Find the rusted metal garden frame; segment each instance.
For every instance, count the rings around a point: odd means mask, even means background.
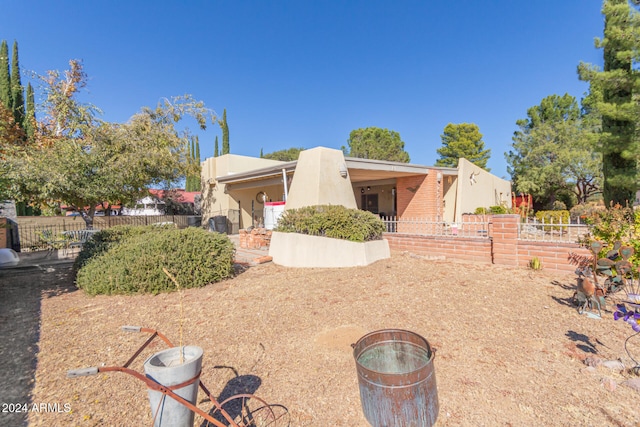
[[[253,412],[264,410],[269,411],[268,417],[277,422],[282,416],[277,416],[268,403],[252,394],[244,393],[234,395],[219,403],[205,386],[200,380],[199,385],[216,409],[213,414],[219,413],[229,424],[224,424],[217,420],[211,415],[180,396],[173,391],[191,384],[200,378],[201,371],[194,377],[182,383],[168,387],[161,384],[135,370],[128,368],[131,364],[157,336],[171,348],[176,347],[165,335],[154,329],[135,326],[123,326],[122,330],[126,332],[139,332],[150,333],[151,335],[128,360],[123,366],[95,367],[72,370],[68,371],[67,377],[72,378],[83,376],[95,375],[101,372],[122,372],[130,375],[144,382],[149,389],[160,392],[170,397],[205,419],[216,427],[248,427],[252,424],[247,425],[242,422],[238,425],[224,409],[225,404],[231,401],[239,399],[253,399],[263,405]]]

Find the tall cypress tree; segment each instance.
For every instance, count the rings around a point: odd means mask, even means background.
[[[34,136],[36,127],[35,113],[35,109],[34,92],[30,82],[28,83],[26,91],[26,110],[23,123],[23,127],[26,133],[28,141],[33,141]]]
[[[221,123],[222,133],[222,154],[229,154],[230,150],[229,139],[229,132],[226,113],[226,109],[224,109],[223,114],[223,118]]]
[[[191,137],[190,140],[189,148],[188,163],[192,168],[195,160],[195,139],[198,137]],[[194,190],[194,176],[193,172],[190,172],[187,177],[186,190],[190,192]]]
[[[188,147],[188,155],[187,160],[190,166],[195,170],[186,175],[185,190],[191,192],[200,190],[200,173],[201,169],[200,164],[200,155],[199,140],[198,136],[194,136],[190,138],[190,143]]]
[[[214,150],[214,157],[218,157],[219,155],[219,149],[218,136],[215,137]]]
[[[201,165],[200,150],[199,139],[196,135],[195,148],[195,152],[196,172],[194,175],[193,191],[201,191]]]
[[[606,205],[619,204],[623,206],[635,200],[636,184],[638,176],[637,157],[631,153],[638,153],[636,139],[634,134],[638,117],[638,106],[634,99],[638,95],[637,90],[639,78],[632,65],[638,62],[639,56],[638,36],[640,32],[640,13],[629,5],[628,0],[604,0],[602,12],[605,17],[604,38],[596,41],[596,47],[603,48],[604,67],[602,71],[588,64],[579,64],[580,79],[591,82],[591,95],[597,98],[595,105],[596,109],[602,116],[602,135],[599,148],[603,155],[603,173],[604,177],[603,194]]]
[[[13,102],[12,101],[12,91],[10,75],[8,47],[6,40],[3,40],[0,47],[0,103],[1,101],[6,109],[12,111]]]
[[[22,124],[24,119],[25,113],[24,93],[24,89],[21,83],[20,71],[18,55],[18,42],[14,40],[12,57],[11,72],[12,101],[13,103],[12,108],[16,123]]]

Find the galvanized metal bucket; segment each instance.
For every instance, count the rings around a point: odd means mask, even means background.
[[[357,371],[362,409],[367,420],[374,427],[430,427],[436,422],[439,410],[435,372],[433,362],[435,355],[426,339],[419,335],[410,331],[395,329],[387,329],[369,333],[353,345]]]

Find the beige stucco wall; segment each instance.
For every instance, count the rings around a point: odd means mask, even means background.
[[[461,157],[458,167],[457,200],[456,204],[455,221],[460,222],[462,214],[467,213],[473,213],[479,207],[486,207],[502,205],[511,208],[512,203],[511,194],[511,182],[500,178],[488,172],[465,159]]]
[[[297,209],[305,206],[324,205],[342,205],[348,208],[357,208],[352,186],[348,174],[343,178],[340,173],[341,167],[346,171],[346,164],[342,151],[323,147],[309,149],[301,152],[297,163],[286,205],[286,209]]]
[[[443,220],[449,222],[455,222],[455,218],[458,181],[458,177],[453,175],[444,175],[442,180],[443,196],[442,200],[443,206]]]
[[[245,190],[236,192],[232,195],[227,193],[225,184],[218,184],[215,178],[285,163],[279,161],[229,154],[217,157],[206,158],[201,164],[202,200],[202,208],[203,224],[207,224],[209,218],[219,215],[227,215],[229,210],[236,210],[241,209],[241,217],[240,222],[242,229],[251,225],[251,201],[255,198],[255,190]],[[268,195],[279,193],[275,186],[267,191]]]

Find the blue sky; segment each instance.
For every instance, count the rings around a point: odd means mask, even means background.
[[[576,68],[580,61],[602,64],[602,52],[594,47],[594,38],[602,35],[603,20],[600,0],[376,1],[285,0],[281,1],[145,1],[113,1],[24,0],[1,2],[0,39],[19,42],[20,69],[42,74],[51,69],[65,70],[70,59],[81,59],[90,78],[85,100],[103,109],[103,120],[123,123],[143,106],[154,106],[161,98],[190,93],[221,115],[226,107],[229,126],[231,153],[252,156],[292,147],[342,147],[353,129],[374,126],[398,131],[414,164],[434,165],[444,128],[449,123],[477,123],[491,154],[488,165],[496,175],[509,178],[503,153],[509,150],[517,119],[526,117],[526,110],[549,95],[568,93],[580,99],[589,87],[577,79]],[[213,155],[214,137],[222,135],[219,126],[211,126],[204,132],[196,132],[194,123],[189,128],[199,135],[202,159]]]

